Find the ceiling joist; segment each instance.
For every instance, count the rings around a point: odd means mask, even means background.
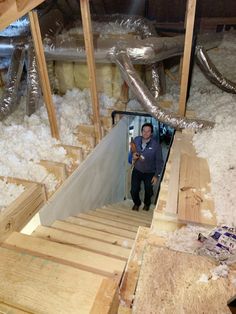
[[[0,0],[0,31],[7,27],[10,24],[16,20],[20,18],[28,12],[36,7],[40,4],[46,0]]]

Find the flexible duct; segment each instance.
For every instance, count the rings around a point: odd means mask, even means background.
[[[0,120],[2,120],[8,115],[13,112],[16,107],[18,100],[18,89],[22,73],[24,63],[25,49],[25,48],[21,46],[17,46],[12,54],[10,68],[9,66],[7,77],[7,81],[2,98],[1,104],[0,107]]]
[[[223,90],[229,93],[236,93],[236,84],[233,82],[224,77],[217,69],[210,59],[205,49],[201,46],[197,46],[195,52],[197,60],[197,63],[200,68],[206,77],[214,84]]]
[[[32,43],[31,42],[27,51],[27,90],[26,107],[26,111],[27,115],[30,115],[34,113],[39,106],[39,102],[41,97],[41,93],[40,84],[36,59],[34,48]]]
[[[131,61],[126,50],[120,50],[116,49],[111,56],[113,60],[120,69],[123,77],[126,82],[134,94],[145,109],[148,112],[155,118],[164,123],[176,129],[181,129],[186,128],[197,129],[210,128],[214,126],[214,123],[202,120],[188,119],[184,117],[177,116],[176,114],[167,112],[166,110],[160,108],[157,104],[155,99],[139,77],[136,73]]]

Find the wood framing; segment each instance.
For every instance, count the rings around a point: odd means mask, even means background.
[[[99,112],[100,111],[99,106],[96,77],[96,70],[94,58],[94,51],[92,31],[91,22],[89,3],[89,1],[87,0],[80,0],[81,14],[83,27],[85,46],[86,51],[87,55],[87,62],[89,75],[89,79],[91,95],[93,109],[94,121],[97,142],[101,140],[102,136],[100,119]]]
[[[185,115],[186,107],[186,102],[188,83],[189,75],[190,61],[191,57],[192,45],[193,32],[195,16],[196,6],[196,0],[188,0],[187,11],[187,19],[186,24],[185,41],[183,58],[183,62],[181,78],[180,96],[179,103],[179,114],[183,116]]]
[[[5,28],[10,24],[24,15],[29,11],[33,9],[46,0],[3,0],[1,1],[0,2],[0,30],[4,29]]]
[[[7,178],[7,182],[17,184],[21,184],[25,187],[25,191],[14,201],[8,206],[0,213],[0,242],[7,238],[13,231],[20,231],[38,211],[42,207],[46,201],[46,194],[44,185],[42,184],[14,178]]]
[[[45,57],[42,42],[41,34],[40,29],[37,12],[29,12],[29,15],[31,31],[33,39],[36,56],[39,72],[42,89],[45,103],[46,105],[51,131],[52,136],[58,139],[59,139],[59,133],[57,124],[56,115],[52,99],[51,90],[47,69]]]

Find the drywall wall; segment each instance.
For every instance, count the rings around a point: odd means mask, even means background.
[[[97,208],[109,203],[115,203],[124,199],[125,191],[125,180],[127,157],[128,120],[124,117],[95,148],[87,158],[80,166],[62,185],[44,206],[40,211],[40,220],[43,225],[49,225],[57,219],[63,219],[71,215],[75,215],[80,212],[84,212],[87,210]]]

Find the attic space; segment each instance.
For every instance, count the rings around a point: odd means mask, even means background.
[[[236,141],[236,2],[232,0],[178,0],[123,0],[119,1],[97,0],[1,0],[0,5],[0,295],[0,313],[81,314],[166,314],[235,313],[236,279],[236,151],[234,145]]]

